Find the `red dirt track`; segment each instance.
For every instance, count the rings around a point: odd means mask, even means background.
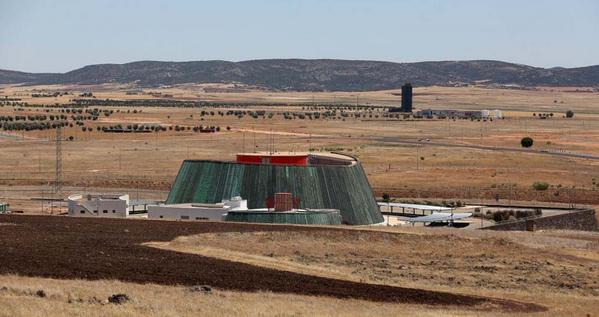
[[[229,223],[205,223],[104,219],[88,219],[51,216],[0,215],[0,274],[8,274],[65,279],[115,279],[128,282],[170,285],[186,285],[207,284],[219,289],[238,291],[267,291],[305,295],[361,299],[380,302],[390,302],[433,305],[448,305],[469,306],[474,308],[524,312],[543,311],[543,306],[513,301],[424,290],[353,282],[293,273],[195,255],[147,247],[139,244],[151,241],[169,241],[178,236],[212,232],[289,231],[338,230],[332,229],[291,226],[276,226]]]

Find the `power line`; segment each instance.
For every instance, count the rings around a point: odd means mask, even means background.
[[[59,195],[62,191],[62,148],[61,143],[62,139],[61,134],[61,128],[60,126],[56,128],[56,155],[55,162],[56,160],[55,175],[55,181],[54,192]]]

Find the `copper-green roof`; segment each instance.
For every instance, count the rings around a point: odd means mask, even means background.
[[[248,208],[265,208],[267,199],[278,192],[289,192],[300,199],[300,208],[315,209],[336,209],[340,210],[343,222],[356,225],[363,225],[383,222],[383,218],[379,210],[364,172],[359,162],[351,165],[332,165],[298,166],[260,164],[246,164],[231,162],[191,160],[185,160],[182,165],[166,202],[167,204],[190,203],[216,203],[235,196],[240,196],[248,201]]]

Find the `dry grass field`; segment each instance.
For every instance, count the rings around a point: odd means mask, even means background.
[[[224,315],[232,309],[238,314],[263,315],[308,315],[317,312],[324,314],[379,315],[386,311],[396,315],[402,311],[452,315],[580,312],[585,311],[594,303],[594,296],[583,298],[592,286],[586,287],[583,294],[566,289],[566,297],[560,297],[563,308],[557,309],[546,301],[544,292],[539,300],[531,296],[501,296],[481,287],[477,292],[459,288],[437,291],[424,284],[415,287],[395,286],[393,281],[381,279],[378,283],[356,280],[355,274],[340,273],[335,277],[326,276],[326,267],[318,274],[286,267],[288,262],[273,254],[272,259],[280,262],[277,268],[267,267],[261,263],[249,264],[243,259],[224,259],[220,256],[193,254],[194,244],[184,244],[187,249],[176,252],[168,249],[172,241],[179,241],[181,235],[193,237],[200,234],[255,232],[262,238],[267,231],[285,232],[295,237],[299,245],[307,245],[308,240],[322,235],[326,238],[332,230],[338,238],[330,240],[343,251],[350,247],[347,240],[362,234],[375,241],[388,240],[390,236],[411,240],[406,234],[313,226],[264,225],[215,222],[182,222],[115,219],[86,219],[69,217],[0,215],[0,246],[6,253],[0,259],[0,301],[3,305],[2,313],[28,316],[34,310],[42,314],[82,314],[171,315],[205,312],[209,314]],[[189,292],[194,285],[209,285],[215,292],[196,303],[189,299],[209,294],[201,291],[186,295],[181,291]],[[120,305],[107,302],[108,295],[125,293],[132,300]],[[364,253],[364,242],[358,242],[355,255],[358,260]],[[232,238],[233,246],[228,249],[220,249],[221,254],[235,251],[238,241]],[[364,303],[363,309],[349,310]],[[587,265],[574,270],[583,272]],[[246,256],[253,256],[250,250],[245,252]],[[255,242],[251,234],[247,241]],[[565,261],[557,261],[555,265],[562,265]],[[413,268],[406,268],[404,272],[409,273]],[[277,296],[268,296],[271,291]],[[258,301],[254,294],[262,297]],[[47,311],[53,306],[55,311]]]
[[[205,234],[180,237],[170,242],[155,242],[147,245],[182,252],[187,252],[276,269],[371,283],[406,286],[511,299],[540,304],[550,309],[541,315],[594,315],[599,307],[599,234],[563,231],[509,233],[505,232],[434,230],[419,228],[395,228],[382,231],[346,230],[339,232],[324,231],[284,233],[280,232],[260,232]]]
[[[44,217],[4,216],[0,222],[1,244],[9,250],[10,256],[2,259],[2,272],[14,270],[0,275],[0,316],[54,316],[75,315],[98,316],[185,316],[198,315],[231,316],[340,316],[505,316],[509,315],[544,316],[595,316],[599,303],[599,234],[567,231],[525,232],[505,232],[412,228],[335,228],[269,225],[135,221]],[[359,295],[361,288],[376,286],[401,287],[407,294],[413,290],[433,291],[502,300],[504,304],[454,305],[433,305],[384,299],[372,301],[303,295],[307,290],[318,285],[324,290],[344,281],[355,283],[350,293]],[[14,247],[53,232],[52,239],[40,239],[40,246],[27,253]],[[213,287],[211,292],[193,292],[190,287],[201,274],[207,276],[203,282]],[[131,299],[122,305],[109,303],[108,296],[125,293]],[[137,274],[124,279],[122,272],[112,269],[118,263],[123,270],[139,269]],[[277,288],[276,284],[289,285],[289,291],[265,291],[261,289]],[[88,247],[98,239],[107,242],[95,251]],[[278,272],[282,281],[262,274]],[[320,280],[322,284],[314,284],[307,280],[308,275]],[[258,290],[238,291],[245,285]],[[301,278],[300,288],[290,279]],[[184,266],[174,264],[173,260],[187,262]],[[248,269],[259,276],[245,276]],[[170,266],[177,273],[162,270]],[[180,269],[187,269],[188,275],[180,274]],[[72,263],[78,263],[79,268],[73,270]],[[115,241],[103,240],[110,235]],[[188,233],[178,237],[175,232]],[[17,270],[16,262],[24,265]],[[62,255],[54,253],[63,248]],[[57,270],[48,269],[60,264]],[[55,279],[63,275],[71,278]],[[171,277],[179,281],[173,285]],[[23,239],[13,239],[21,234]]]
[[[493,121],[385,119],[376,109],[372,117],[324,119],[287,119],[275,113],[314,111],[303,109],[298,103],[358,103],[362,105],[399,105],[398,91],[316,93],[259,91],[224,85],[184,85],[166,88],[135,90],[135,94],[126,94],[132,87],[113,85],[93,86],[3,86],[0,94],[34,104],[50,105],[67,103],[84,91],[92,91],[97,99],[163,99],[196,100],[249,103],[254,105],[243,110],[264,110],[275,114],[272,118],[208,115],[201,117],[201,111],[226,111],[232,108],[101,107],[115,111],[110,117],[100,116],[97,121],[87,121],[85,125],[95,130],[83,132],[78,126],[62,129],[64,138],[73,137],[73,141],[63,141],[63,177],[65,184],[75,191],[115,188],[133,191],[151,189],[167,192],[183,159],[233,159],[236,151],[269,150],[269,139],[274,138],[274,149],[282,151],[331,150],[343,151],[359,157],[377,194],[388,192],[399,198],[427,198],[480,200],[498,197],[502,200],[531,200],[598,204],[599,200],[599,160],[552,155],[552,153],[599,155],[599,93],[571,88],[539,88],[532,90],[514,90],[477,87],[425,87],[415,89],[415,108],[502,109],[506,119]],[[29,212],[41,209],[17,198],[24,188],[36,187],[35,197],[49,195],[43,192],[54,179],[55,151],[55,130],[40,131],[5,131],[0,133],[2,152],[0,170],[2,180],[0,194],[16,208]],[[221,126],[221,132],[213,133],[168,130],[160,133],[104,133],[94,128],[116,124],[154,124],[166,127]],[[0,106],[0,115],[59,114],[59,108],[25,108]],[[65,91],[73,94],[53,98],[32,98],[31,93]],[[520,139],[525,136],[533,137],[535,144],[529,153],[509,150],[521,150]],[[550,183],[548,191],[534,191],[531,186],[536,181]],[[533,112],[555,112],[554,117],[540,121]],[[575,111],[574,119],[562,118],[566,109]],[[274,107],[272,103],[288,105]]]
[[[599,234],[588,232],[551,232],[507,234],[503,232],[485,232],[468,230],[464,233],[449,229],[433,230],[422,228],[402,228],[400,233],[361,230],[304,232],[239,232],[207,234],[180,237],[171,242],[149,243],[150,245],[182,252],[202,254],[264,266],[278,265],[278,269],[305,272],[313,270],[312,275],[332,275],[371,283],[453,289],[460,288],[471,292],[477,289],[531,291],[537,293],[569,293],[599,297]]]
[[[400,105],[399,91],[314,93],[261,91],[233,85],[189,85],[141,90],[122,85],[91,86],[0,86],[0,95],[50,107],[0,106],[0,116],[60,114],[61,106],[85,91],[92,91],[96,99],[182,100],[242,103],[251,105],[210,108],[101,106],[115,113],[84,123],[93,130],[84,132],[77,126],[62,129],[64,195],[85,191],[130,193],[134,198],[164,199],[183,159],[234,159],[236,152],[269,150],[269,139],[277,151],[342,151],[360,158],[377,195],[387,192],[400,199],[460,199],[475,203],[499,197],[500,201],[559,202],[599,205],[599,159],[575,157],[580,154],[599,156],[599,93],[573,88],[539,88],[532,90],[514,90],[479,87],[417,87],[414,100],[416,109],[502,109],[506,119],[492,121],[387,119],[376,109],[361,118],[284,119],[283,112],[327,111],[306,109],[306,105],[321,104]],[[413,228],[369,228],[331,232],[326,230],[290,232],[211,232],[135,245],[136,252],[155,252],[192,260],[221,261],[229,266],[281,271],[357,283],[370,283],[506,299],[539,305],[547,310],[517,314],[548,316],[594,316],[599,309],[599,237],[593,233],[554,232],[512,233]],[[61,280],[0,274],[0,316],[51,316],[74,315],[103,316],[259,315],[290,316],[336,315],[359,316],[401,315],[460,316],[515,314],[492,307],[471,308],[382,302],[283,293],[249,292],[217,288],[210,294],[192,293],[187,287],[125,282],[111,279],[89,280]],[[50,197],[55,165],[55,130],[0,131],[0,201],[9,201],[13,210],[28,213],[61,212],[35,198]],[[148,124],[167,128],[159,133],[106,133],[96,129],[115,125]],[[235,117],[216,113],[233,109],[274,113],[272,118]],[[133,299],[122,306],[105,303],[108,295],[123,292]],[[73,94],[48,98],[33,98],[30,94],[67,90]],[[199,133],[186,129],[201,125],[222,127],[217,133]],[[519,141],[526,135],[536,140],[532,149],[523,152]],[[534,182],[548,182],[549,190],[539,192],[531,187]],[[543,121],[533,114],[553,111],[554,116]],[[108,253],[99,255],[108,263],[119,262]],[[576,112],[573,119],[562,118],[567,109]],[[47,295],[42,298],[35,294],[41,288]],[[202,111],[213,111],[217,114],[201,116]],[[33,262],[28,268],[44,270]],[[112,229],[97,229],[104,235]],[[168,128],[186,127],[183,131]],[[44,258],[59,262],[65,259]]]
[[[191,292],[188,287],[165,286],[150,284],[136,284],[109,280],[97,281],[75,280],[63,280],[1,275],[0,280],[0,317],[29,316],[33,317],[44,316],[161,316],[340,316],[481,316],[481,311],[466,311],[458,308],[446,307],[442,309],[436,309],[422,305],[390,304],[373,303],[369,301],[261,292],[251,293],[216,290],[209,294]],[[114,293],[126,293],[132,298],[131,302],[121,305],[108,304],[107,298]],[[584,307],[575,310],[570,307],[563,310],[565,312],[579,313],[584,311]],[[35,294],[40,289],[44,290],[47,296],[42,299]],[[588,301],[577,300],[576,304],[588,304]]]
[[[78,93],[91,90],[98,99],[161,99],[198,100],[263,104],[276,103],[289,104],[308,103],[347,104],[384,105],[399,106],[401,89],[378,91],[354,92],[284,92],[257,90],[252,87],[246,87],[241,84],[236,85],[226,84],[186,84],[169,87],[138,89],[131,85],[121,84],[103,84],[101,85],[57,85],[35,86],[16,86],[0,85],[0,93],[6,96],[20,98],[24,101],[34,104],[44,104],[65,103],[72,99],[78,98]],[[415,101],[415,108],[454,109],[474,110],[481,109],[500,109],[505,111],[560,112],[564,109],[571,109],[582,114],[599,114],[598,103],[598,93],[592,89],[577,87],[539,87],[527,90],[488,88],[482,86],[480,87],[417,87],[414,94],[419,97]],[[57,92],[55,91],[70,91],[74,94],[57,97],[31,98],[32,93]]]

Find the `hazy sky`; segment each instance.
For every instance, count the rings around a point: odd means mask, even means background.
[[[88,64],[105,63],[122,63],[140,60],[162,60],[177,61],[221,59],[235,61],[268,58],[330,58],[380,60],[403,62],[435,60],[494,59],[545,67],[561,66],[572,67],[599,64],[599,1],[547,0],[447,1],[362,1],[346,0],[292,1],[127,1],[81,1],[59,0],[50,1],[0,0],[0,68],[36,72],[65,72]]]

